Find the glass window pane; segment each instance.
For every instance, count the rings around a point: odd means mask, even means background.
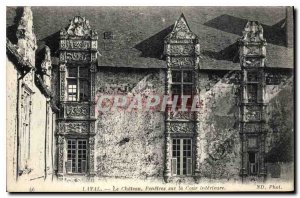
[[[75,67],[69,67],[68,70],[68,76],[71,77],[77,77],[77,69],[79,68]]]
[[[80,97],[80,101],[88,101],[89,97],[89,88],[88,81],[84,80],[80,80],[80,95],[79,93]]]
[[[193,71],[183,71],[183,82],[191,82],[192,84],[193,80]]]
[[[172,73],[172,82],[175,83],[181,83],[181,71],[175,70],[173,70]]]
[[[184,95],[190,95],[191,97],[192,93],[192,85],[183,85],[183,91]]]
[[[79,70],[79,76],[83,78],[89,78],[89,69],[86,67],[80,67]]]
[[[172,95],[181,95],[181,85],[172,85],[171,89],[172,93]]]

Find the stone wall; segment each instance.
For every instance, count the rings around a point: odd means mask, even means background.
[[[97,175],[101,177],[105,176],[110,177],[131,177],[135,178],[158,177],[162,175],[164,164],[164,119],[163,112],[155,111],[146,112],[137,110],[130,112],[123,109],[118,111],[99,113],[97,119],[96,150],[96,169]],[[116,68],[114,69],[102,69],[97,73],[96,86],[97,94],[123,94],[130,97],[138,94],[145,95],[151,93],[163,94],[164,88],[164,73],[160,70],[140,70]]]
[[[267,107],[267,126],[266,149],[266,161],[268,164],[268,178],[276,178],[278,177],[288,179],[293,179],[294,145],[294,96],[293,77],[291,74],[286,76],[282,79],[280,83],[276,85],[267,85],[266,89],[268,106]]]
[[[17,105],[18,75],[18,73],[12,62],[8,59],[6,59],[6,74],[7,78],[6,85],[6,139],[6,152],[7,159],[6,157],[7,167],[7,183],[11,182],[15,180],[17,175],[17,161],[16,157],[17,147]]]
[[[199,161],[200,165],[201,177],[212,179],[234,179],[238,178],[241,164],[241,147],[239,132],[238,118],[239,109],[238,105],[239,95],[239,85],[236,83],[238,78],[238,72],[201,72],[199,75],[200,97],[202,105],[200,113],[200,144],[201,152]]]

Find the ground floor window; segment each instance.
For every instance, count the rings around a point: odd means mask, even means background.
[[[67,142],[67,166],[66,164],[67,173],[84,173],[86,172],[87,162],[87,140],[83,139],[68,139]]]
[[[188,138],[176,138],[172,140],[172,175],[192,175],[192,139]]]
[[[249,168],[249,175],[257,175],[258,173],[258,153],[256,152],[248,152],[248,156]]]

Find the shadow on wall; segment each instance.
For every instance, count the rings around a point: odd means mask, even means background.
[[[17,38],[17,34],[18,22],[19,22],[21,18],[23,13],[23,9],[25,8],[21,7],[17,7],[15,10],[16,14],[14,20],[14,25],[8,26],[6,29],[7,38],[14,44],[17,44],[18,39]]]
[[[174,24],[170,26],[161,31],[145,40],[138,44],[134,46],[134,48],[142,52],[141,57],[146,57],[152,58],[163,59],[164,44],[164,40],[167,35],[173,30]]]
[[[242,36],[242,31],[248,21],[249,20],[247,20],[225,14],[217,17],[205,23],[204,24],[204,25],[223,31],[241,36]],[[286,24],[286,19],[282,19],[277,23],[271,26],[261,24],[263,28],[264,32],[264,36],[269,44],[270,43],[271,43],[275,45],[278,45],[287,47],[287,43]]]

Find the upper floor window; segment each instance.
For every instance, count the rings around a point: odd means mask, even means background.
[[[68,139],[67,142],[67,161],[66,168],[68,173],[84,173],[86,172],[87,160],[87,140],[83,139]]]
[[[182,96],[190,96],[190,97],[187,101],[187,107],[191,106],[192,101],[194,76],[193,75],[193,71],[191,70],[172,70],[172,81],[171,88],[172,96],[178,95],[176,96],[180,97],[178,99],[178,105],[179,107],[182,103]]]
[[[88,101],[89,99],[89,71],[87,67],[68,67],[68,75],[67,79],[68,85],[67,89],[68,95],[68,101]]]

